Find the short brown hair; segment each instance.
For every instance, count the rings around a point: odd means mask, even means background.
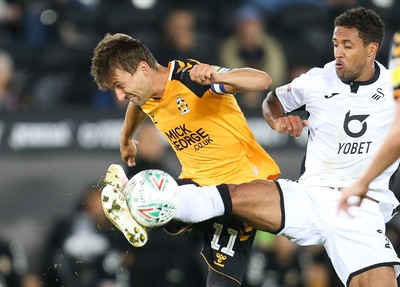
[[[106,34],[104,38],[102,39],[94,50],[94,54],[92,60],[91,70],[90,74],[94,79],[100,90],[105,90],[112,89],[112,85],[115,74],[115,70],[118,69],[134,74],[140,61],[145,61],[151,68],[156,69],[157,67],[157,61],[149,50],[141,41],[124,34],[118,33],[114,34]]]
[[[380,48],[384,38],[384,32],[385,24],[377,13],[370,9],[359,6],[359,7],[347,10],[342,14],[337,17],[334,22],[335,27],[341,26],[339,27],[356,28],[358,31],[359,36],[363,41],[365,46],[371,43],[378,43]]]

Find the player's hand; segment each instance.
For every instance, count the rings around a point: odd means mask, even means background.
[[[360,206],[365,196],[368,191],[368,185],[364,185],[364,184],[360,182],[357,182],[352,185],[348,187],[341,190],[341,197],[339,201],[338,208],[338,212],[343,211],[350,215],[351,216],[349,212],[349,208],[352,206]]]
[[[135,159],[137,154],[137,145],[140,143],[136,140],[133,140],[133,139],[126,142],[121,142],[120,145],[120,151],[122,160],[127,163],[129,167],[132,167],[136,165]]]
[[[280,117],[274,120],[274,127],[273,125],[274,130],[280,133],[289,135],[296,138],[301,136],[304,127],[309,125],[309,122],[306,120],[302,120],[299,116],[295,115],[287,115],[289,116]]]
[[[191,80],[203,85],[209,85],[216,82],[216,77],[218,77],[218,74],[215,69],[211,66],[207,64],[198,64],[193,66],[193,67],[190,71],[190,76]]]

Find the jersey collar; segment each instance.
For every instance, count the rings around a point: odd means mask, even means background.
[[[378,65],[375,60],[374,64],[375,68],[375,73],[372,79],[371,79],[367,81],[341,81],[345,84],[350,86],[350,89],[352,93],[357,93],[358,90],[360,86],[365,85],[369,85],[377,81],[380,75],[380,69],[379,65]]]

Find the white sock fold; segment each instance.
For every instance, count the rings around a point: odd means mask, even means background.
[[[175,219],[185,222],[190,223],[200,222],[214,217],[224,215],[225,207],[219,192],[217,188],[214,186],[199,187],[193,184],[188,184],[179,186],[180,203],[176,214],[174,218]]]

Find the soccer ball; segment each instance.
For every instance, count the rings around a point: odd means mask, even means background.
[[[149,169],[140,172],[133,176],[127,183],[123,192],[127,200],[130,211],[133,217],[142,225],[149,228],[162,226],[171,220],[174,216],[177,210],[179,201],[178,190],[178,185],[172,176],[161,170],[153,169]]]

